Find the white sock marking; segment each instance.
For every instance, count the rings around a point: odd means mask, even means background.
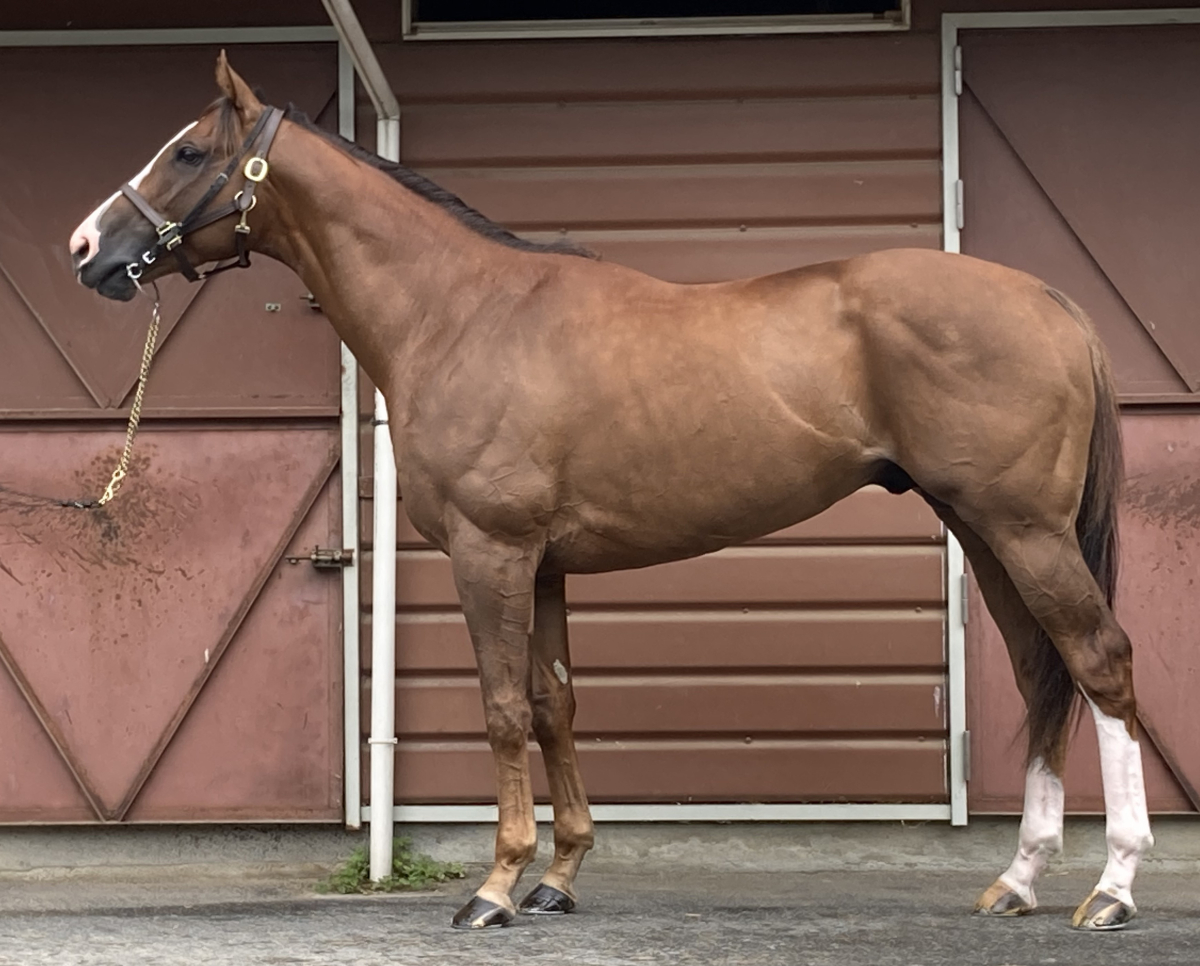
[[[1027,772],[1023,815],[1020,827],[1018,851],[1011,865],[999,878],[1032,907],[1036,906],[1033,884],[1052,856],[1061,851],[1064,810],[1064,789],[1060,778],[1052,773],[1039,758],[1031,763]]]
[[[1106,715],[1085,695],[1095,720],[1099,744],[1106,815],[1107,864],[1096,888],[1119,899],[1133,908],[1131,888],[1141,855],[1153,845],[1147,809],[1140,746],[1130,735],[1123,721]]]
[[[98,253],[100,242],[99,221],[120,194],[118,190],[96,208],[75,230],[71,237],[69,250],[73,255],[86,247],[88,255],[76,268],[77,272]],[[193,121],[184,127],[159,150],[145,167],[128,182],[134,189],[140,189],[142,181],[162,155],[199,122]]]

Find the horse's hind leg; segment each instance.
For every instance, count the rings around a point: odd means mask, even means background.
[[[593,824],[578,764],[573,731],[575,704],[568,645],[564,576],[558,575],[539,575],[536,586],[534,624],[531,646],[531,700],[533,712],[533,729],[543,755],[554,811],[555,856],[538,886],[519,904],[521,913],[551,915],[573,911],[577,900],[573,885],[583,858],[594,842]]]
[[[1049,747],[1031,751],[1026,775],[1025,798],[1017,852],[1011,864],[977,900],[975,910],[984,915],[1017,916],[1029,913],[1037,906],[1034,883],[1050,859],[1062,849],[1064,791],[1061,777],[1065,756],[1067,730],[1065,708],[1056,722],[1046,722],[1049,733],[1034,740]],[[1046,662],[1057,662],[1063,676],[1067,674],[1048,636],[1030,612],[1004,568],[986,544],[949,507],[931,500],[931,504],[965,549],[984,599],[1005,640],[1019,691],[1028,708],[1038,700],[1037,692],[1046,688]]]
[[[1082,555],[1072,527],[1001,524],[990,530],[976,523],[972,524],[998,557],[1031,613],[1047,631],[1073,679],[1092,710],[1098,732],[1106,810],[1108,862],[1097,886],[1074,914],[1073,923],[1078,928],[1099,929],[1122,928],[1136,912],[1130,890],[1141,854],[1153,844],[1146,805],[1140,750],[1136,737],[1136,704],[1132,679],[1132,651],[1129,639],[1117,622]],[[1041,708],[1030,706],[1031,721],[1035,723]]]

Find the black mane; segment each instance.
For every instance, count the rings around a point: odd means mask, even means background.
[[[388,161],[352,142],[315,124],[304,112],[289,103],[284,113],[286,119],[321,137],[355,159],[359,160],[388,175],[395,181],[451,214],[460,222],[481,236],[522,251],[578,256],[588,258],[596,258],[595,253],[568,241],[540,243],[524,239],[492,221],[452,193],[402,164]],[[216,105],[220,111],[218,129],[224,133],[227,141],[235,141],[233,111],[226,98],[222,98]]]

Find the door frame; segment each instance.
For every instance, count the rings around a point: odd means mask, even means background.
[[[344,753],[343,778],[344,822],[348,828],[360,828],[361,773],[359,731],[359,579],[358,474],[358,369],[356,360],[344,344],[340,345],[341,438],[342,546],[353,550],[352,564],[342,569],[343,722]],[[354,138],[354,65],[332,26],[258,27],[0,31],[0,47],[146,46],[244,44],[337,43],[337,86],[339,134]]]
[[[941,28],[943,251],[961,253],[961,233],[964,228],[964,185],[961,177],[958,103],[963,90],[962,50],[959,41],[960,31],[978,29],[1135,26],[1200,23],[1200,8],[1164,8],[1138,10],[1006,11],[942,14]],[[953,753],[950,763],[952,798],[956,812],[954,824],[967,824],[966,784],[969,780],[969,732],[966,727],[965,627],[968,585],[962,550],[952,536],[948,536],[948,575],[951,582],[957,573],[962,595],[948,594],[948,608],[956,603],[961,619],[951,623],[949,655],[951,666],[950,704],[951,736],[962,734],[957,773]],[[956,819],[961,808],[961,822]]]

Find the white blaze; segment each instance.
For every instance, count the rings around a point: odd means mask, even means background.
[[[1099,744],[1106,816],[1107,865],[1096,888],[1133,907],[1131,888],[1140,857],[1154,842],[1149,823],[1139,743],[1131,737],[1123,721],[1107,716],[1088,698],[1096,725]]]
[[[99,221],[121,192],[117,191],[112,194],[79,225],[71,236],[70,251],[73,255],[80,251],[87,250],[87,255],[76,268],[77,272],[96,255],[99,249],[100,239]],[[154,156],[149,163],[128,182],[133,188],[140,189],[142,181],[162,155],[196,125],[196,120],[187,125],[166,143]]]
[[[1064,813],[1064,790],[1060,778],[1052,773],[1038,757],[1030,765],[1027,773],[1023,815],[1020,827],[1018,852],[1009,868],[999,878],[1032,907],[1036,906],[1033,884],[1051,857],[1061,850]]]

